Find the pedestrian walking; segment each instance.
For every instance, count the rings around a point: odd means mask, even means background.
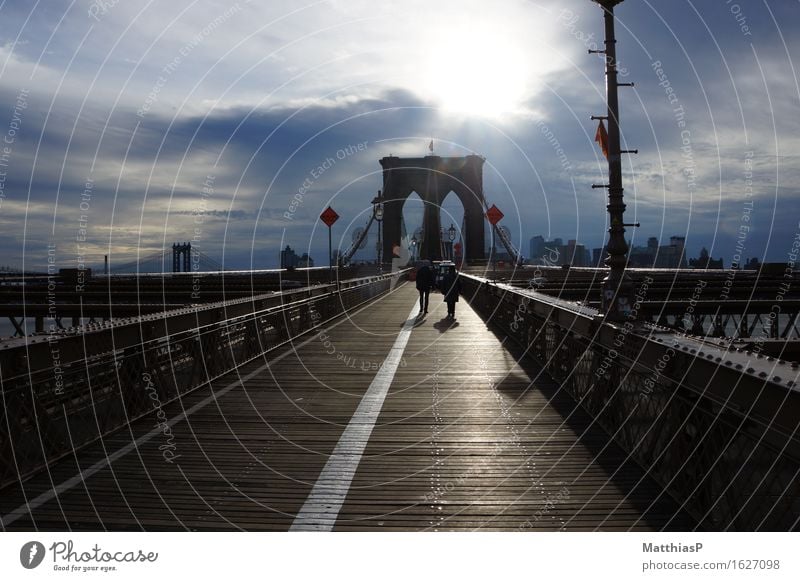
[[[420,311],[421,314],[428,314],[429,296],[434,283],[434,275],[428,261],[424,261],[422,265],[418,270],[416,276],[416,287],[419,293]]]
[[[456,304],[459,300],[460,288],[460,283],[457,271],[454,265],[448,265],[442,277],[441,290],[444,295],[444,301],[447,305],[448,314],[448,318],[455,318],[455,308]]]

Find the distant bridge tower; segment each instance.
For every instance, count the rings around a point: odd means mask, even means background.
[[[451,191],[461,200],[464,209],[465,243],[465,260],[479,260],[485,258],[484,243],[484,198],[482,182],[484,158],[475,154],[462,157],[443,157],[431,155],[421,158],[401,158],[392,156],[381,158],[380,163],[383,169],[384,218],[381,224],[383,228],[383,257],[392,257],[392,246],[400,243],[402,214],[404,204],[411,192],[416,192],[424,203],[423,236],[420,258],[441,259],[440,214],[442,202]]]
[[[173,244],[172,250],[173,254],[173,272],[191,272],[191,244],[187,242],[183,244]]]

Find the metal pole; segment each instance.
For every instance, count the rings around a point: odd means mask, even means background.
[[[495,251],[496,249],[495,245],[496,243],[495,232],[495,228],[493,224],[491,227],[492,239],[491,256],[493,267],[493,276],[495,283],[497,279],[496,270],[496,255]]]
[[[625,272],[628,248],[626,241],[623,215],[626,208],[623,197],[620,138],[616,47],[614,19],[614,7],[623,0],[594,0],[603,8],[605,29],[605,63],[608,135],[608,168],[609,176],[607,208],[610,220],[609,230],[608,256],[606,263],[610,270],[602,285],[602,305],[608,319],[618,321],[626,319],[631,312],[630,297],[632,293],[632,284]]]
[[[496,269],[497,263],[497,255],[496,251],[497,247],[497,229],[496,225],[492,225],[492,247],[493,263],[495,282],[497,279]]]
[[[333,267],[332,244],[332,226],[328,226],[329,228],[329,282],[333,284]]]

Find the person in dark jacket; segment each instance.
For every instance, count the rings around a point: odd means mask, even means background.
[[[441,290],[444,295],[444,300],[447,304],[448,314],[448,318],[455,318],[455,306],[459,299],[460,285],[458,274],[454,266],[452,266],[447,268],[442,278]]]
[[[430,292],[434,282],[434,274],[427,260],[418,270],[416,276],[416,287],[420,296],[420,313],[423,313],[427,314],[428,310]]]

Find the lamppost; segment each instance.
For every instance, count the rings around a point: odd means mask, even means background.
[[[454,241],[456,236],[456,230],[454,224],[450,223],[452,224],[448,230],[448,235],[450,243],[449,246],[449,257],[451,261],[454,261],[453,246]]]
[[[625,240],[625,226],[633,226],[624,223],[623,216],[626,206],[623,200],[620,136],[618,91],[616,45],[614,25],[614,7],[624,0],[593,0],[603,9],[605,30],[605,51],[591,51],[604,53],[605,60],[608,136],[607,152],[609,183],[604,186],[608,188],[609,238],[607,247],[608,257],[605,264],[609,267],[609,273],[602,283],[602,306],[607,319],[613,321],[621,321],[627,319],[631,311],[632,284],[625,271],[627,260],[628,245]],[[631,86],[632,82],[621,85]]]
[[[384,214],[383,201],[380,189],[377,196],[372,200],[373,208],[373,213],[375,221],[378,222],[377,250],[377,254],[379,269],[379,274],[382,274],[382,260],[383,256],[382,239],[382,222]]]
[[[416,262],[416,249],[418,242],[417,238],[414,236],[411,241],[412,253],[412,261]]]

